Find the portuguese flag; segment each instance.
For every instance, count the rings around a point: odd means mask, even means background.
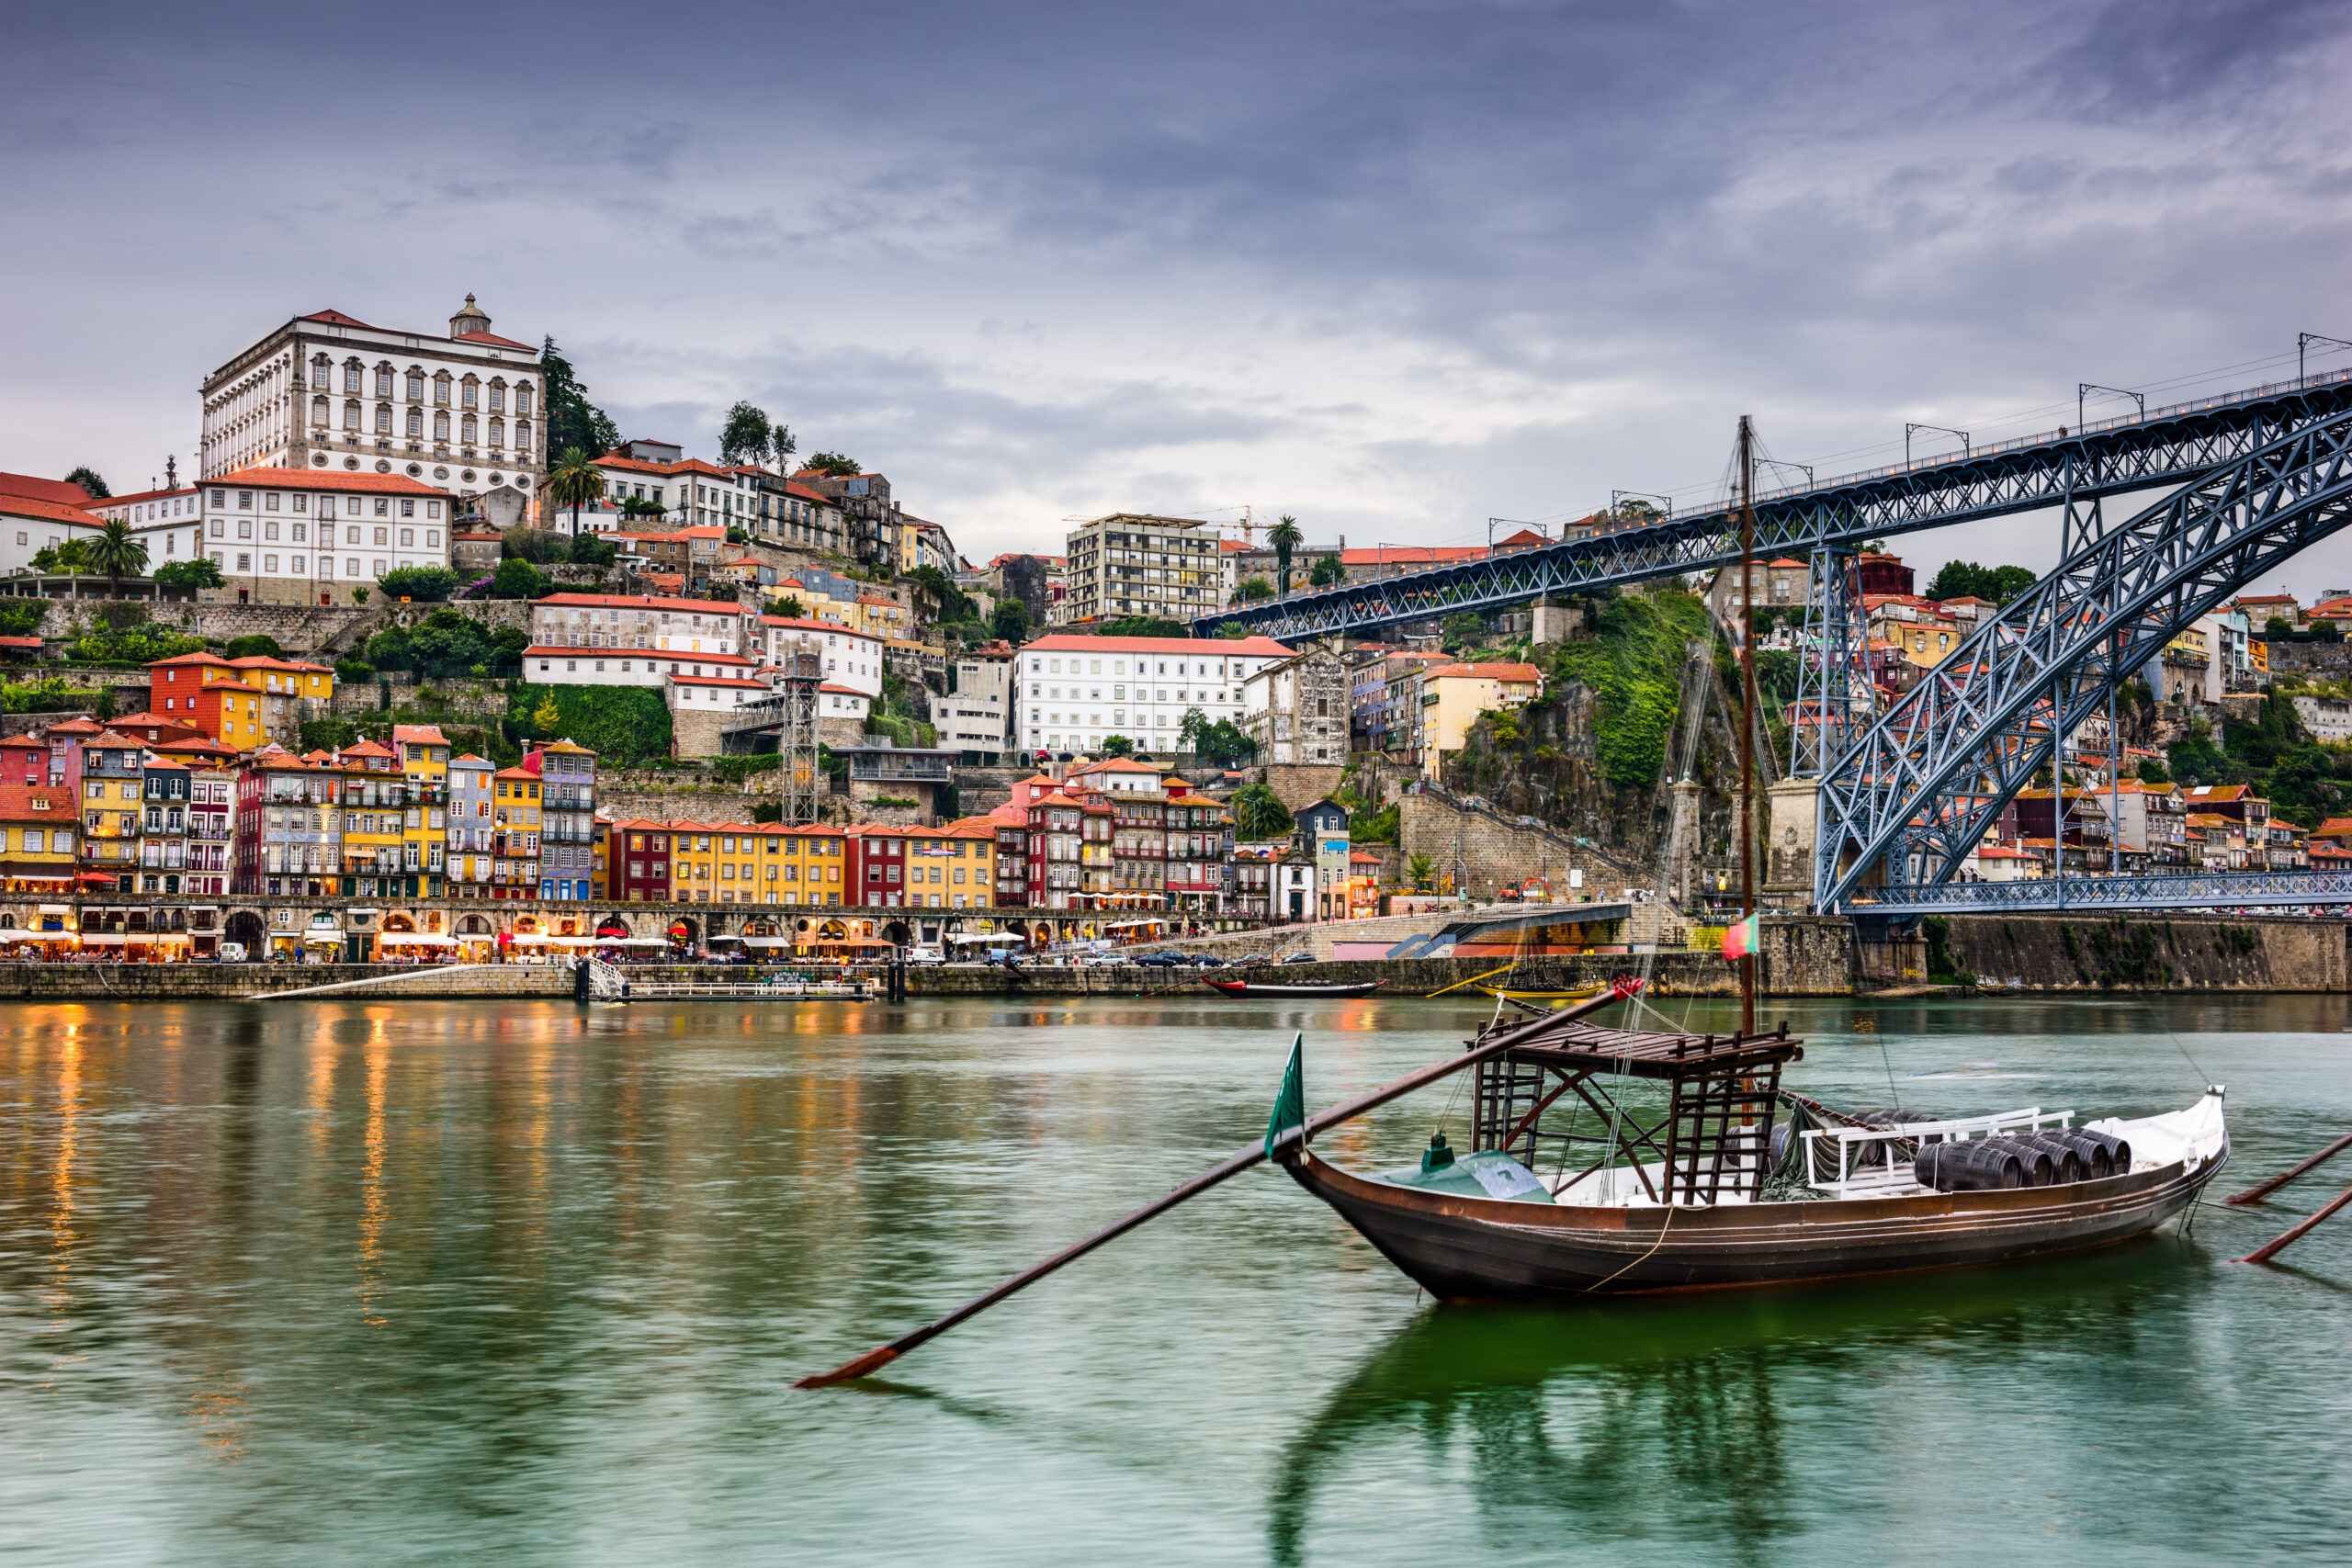
[[[1722,945],[1722,955],[1729,962],[1755,956],[1760,944],[1760,914],[1752,914],[1725,929]]]

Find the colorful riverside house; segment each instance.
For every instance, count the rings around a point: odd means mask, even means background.
[[[256,754],[238,775],[232,882],[235,894],[314,897],[336,896],[342,891],[342,777],[322,765],[328,754],[320,751],[316,763],[273,746]]]
[[[138,891],[176,896],[183,891],[189,853],[189,814],[193,769],[150,756],[142,766],[142,820],[141,828]]]
[[[667,897],[673,902],[713,902],[718,861],[717,824],[675,822],[668,824],[670,888]]]
[[[409,786],[402,863],[420,865],[424,897],[442,897],[446,885],[449,802],[448,779],[453,746],[435,726],[393,726],[391,745]]]
[[[74,891],[79,873],[77,854],[77,802],[67,789],[46,783],[26,784],[20,770],[13,769],[0,782],[0,887],[10,893],[53,900],[62,899]],[[62,933],[69,916],[57,919],[54,930]],[[24,939],[16,933],[6,933],[5,940],[11,943]]]
[[[141,745],[130,737],[106,731],[85,739],[78,748],[83,823],[83,885],[101,893],[136,889],[143,772]]]
[[[389,746],[365,739],[341,750],[334,764],[342,775],[343,838],[342,896],[370,897],[416,897],[423,872],[421,851],[408,840],[407,813],[412,792],[397,756]]]
[[[186,878],[183,891],[192,896],[223,896],[230,890],[237,778],[235,770],[200,758],[188,761],[190,774]]]
[[[607,829],[606,883],[604,897],[615,902],[659,902],[666,900],[669,880],[669,837],[665,823],[640,818],[613,822]]]
[[[522,767],[541,780],[539,897],[560,900],[586,900],[598,897],[594,874],[596,829],[594,806],[597,753],[565,739],[547,743],[525,757]]]
[[[813,906],[840,907],[846,877],[848,840],[843,829],[817,826],[800,826],[781,830],[783,862],[780,870],[781,887],[763,901]]]
[[[538,776],[519,766],[500,771],[492,775],[492,897],[502,898],[536,897],[539,886],[541,784]]]
[[[493,877],[494,829],[492,816],[495,762],[469,753],[453,758],[448,764],[448,814],[447,834],[446,879],[450,895],[458,897],[484,897]]]

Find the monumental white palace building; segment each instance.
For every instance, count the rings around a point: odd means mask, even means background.
[[[1211,722],[1243,717],[1243,682],[1261,669],[1291,657],[1293,649],[1264,636],[1238,639],[1170,639],[1052,634],[1023,646],[1018,652],[1014,691],[1016,744],[1025,751],[1094,752],[1110,733],[1134,739],[1136,750],[1157,754],[1173,751],[1185,713],[1196,708]]]
[[[470,294],[444,333],[374,327],[334,310],[294,318],[266,334],[207,377],[202,386],[202,438],[198,479],[207,481],[256,467],[402,477],[480,507],[495,527],[537,516],[536,500],[544,474],[544,389],[539,348],[494,334]]]

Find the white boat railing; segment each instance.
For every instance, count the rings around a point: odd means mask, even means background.
[[[1840,1196],[1879,1194],[1891,1188],[1917,1185],[1913,1159],[1896,1156],[1895,1143],[1953,1142],[2070,1127],[2073,1111],[2046,1111],[2035,1107],[1989,1115],[1928,1122],[1909,1122],[1883,1127],[1842,1127],[1809,1130],[1800,1134],[1805,1143],[1807,1186]],[[1823,1142],[1836,1145],[1836,1176],[1825,1180],[1821,1169]]]

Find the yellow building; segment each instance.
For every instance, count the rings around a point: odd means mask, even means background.
[[[438,897],[444,891],[448,800],[448,773],[453,746],[435,726],[393,726],[392,745],[410,787],[407,804],[403,854],[404,865],[418,866],[423,896]]]
[[[1439,774],[1442,754],[1463,749],[1468,732],[1482,715],[1526,704],[1541,695],[1543,677],[1537,666],[1525,663],[1455,664],[1426,671],[1419,679],[1419,749],[1424,775],[1434,778]]]
[[[506,897],[537,897],[539,886],[541,782],[538,776],[520,767],[502,770],[492,775],[492,827],[493,884],[516,889]]]
[[[782,829],[775,834],[775,858],[763,873],[764,902],[839,907],[847,873],[846,839],[842,829],[815,826]]]
[[[911,613],[895,601],[880,595],[861,593],[854,600],[853,629],[887,640],[907,640],[915,627]]]

